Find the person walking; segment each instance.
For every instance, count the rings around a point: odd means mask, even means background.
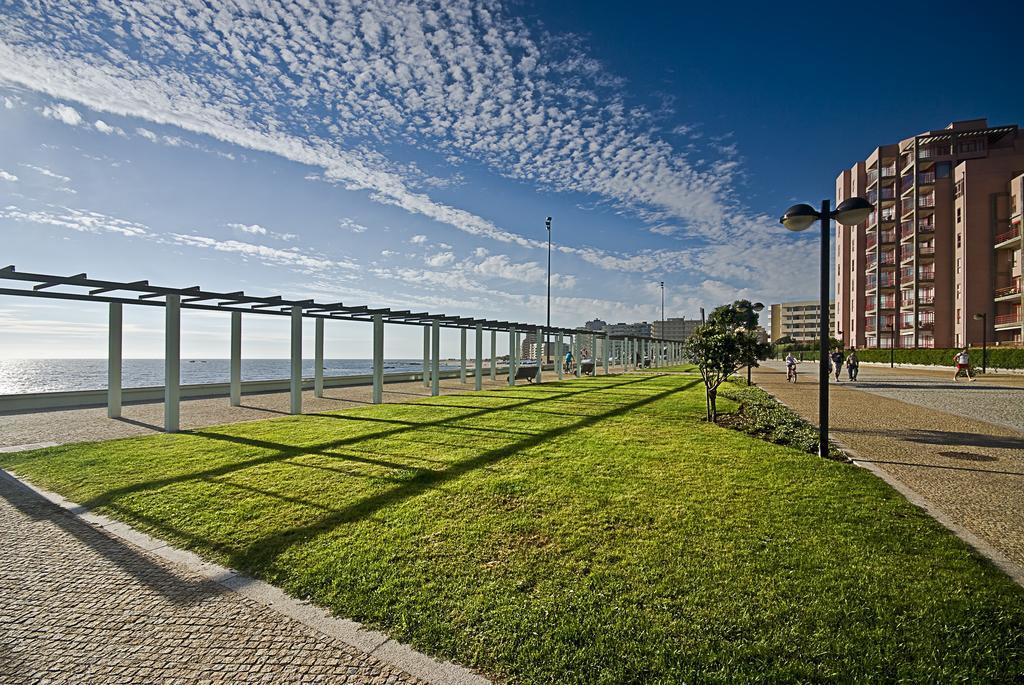
[[[851,381],[856,381],[859,371],[859,360],[855,348],[851,348],[850,354],[847,356],[846,363],[849,379]]]
[[[796,382],[797,376],[796,366],[798,362],[791,350],[785,360],[787,367],[787,382]]]
[[[832,352],[831,357],[832,370],[834,371],[836,381],[840,381],[840,375],[844,359],[844,355],[840,349],[837,349]]]
[[[956,371],[953,380],[958,381],[961,372],[965,373],[970,381],[975,381],[976,377],[972,375],[970,367],[970,360],[968,348],[965,347],[958,353],[954,357],[954,361],[956,365]]]
[[[563,372],[566,373],[573,373],[573,358],[572,351],[568,350],[565,355],[564,359]]]

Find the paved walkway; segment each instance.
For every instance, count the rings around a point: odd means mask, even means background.
[[[363,684],[418,683],[422,682],[332,637],[282,615],[211,580],[189,572],[90,525],[5,478],[0,478],[0,683],[311,682]]]
[[[996,549],[1018,566],[1024,567],[1024,387],[1018,378],[951,383],[952,373],[862,367],[859,382],[832,382],[830,393],[830,423],[833,436],[859,454],[858,461],[871,462],[927,500],[953,521]],[[770,362],[753,372],[755,382],[809,420],[817,424],[817,367],[809,362],[802,365],[799,383],[789,384],[782,364]]]
[[[120,438],[162,431],[163,402],[124,405],[121,419],[108,419],[105,407],[21,413],[0,413],[0,447],[35,444],[59,444]],[[232,408],[227,397],[182,400],[180,412],[181,428],[185,430],[214,425],[279,417],[288,414],[290,395],[286,392],[243,395],[242,406]],[[325,389],[323,398],[316,398],[311,390],[303,392],[303,413],[334,411],[369,405],[372,401],[372,386],[353,386]],[[430,390],[419,381],[384,384],[383,402],[406,402],[430,397]],[[457,379],[443,379],[440,384],[441,394],[448,395],[474,391],[472,376],[465,385]],[[507,386],[507,375],[493,383],[486,377],[483,388]],[[544,374],[548,380],[554,380],[554,374]]]

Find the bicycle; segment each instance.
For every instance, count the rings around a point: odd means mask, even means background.
[[[795,364],[791,365],[788,365],[787,382],[797,383],[797,372],[796,365]]]

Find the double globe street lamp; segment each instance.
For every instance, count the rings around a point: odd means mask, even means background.
[[[807,204],[795,205],[786,210],[780,221],[788,230],[799,232],[811,227],[816,221],[820,221],[821,233],[820,283],[820,323],[819,416],[819,456],[829,457],[828,438],[829,396],[829,335],[830,225],[832,219],[845,226],[855,226],[865,221],[874,208],[865,198],[853,197],[845,200],[830,212],[830,200],[823,200],[820,211]]]

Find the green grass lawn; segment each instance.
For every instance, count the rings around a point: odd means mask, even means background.
[[[870,473],[703,423],[703,389],[697,376],[637,374],[548,383],[327,414],[301,416],[0,456],[1,465],[63,495],[361,621],[425,651],[516,683],[662,683],[746,681],[1010,681],[1024,677],[1024,591]]]

